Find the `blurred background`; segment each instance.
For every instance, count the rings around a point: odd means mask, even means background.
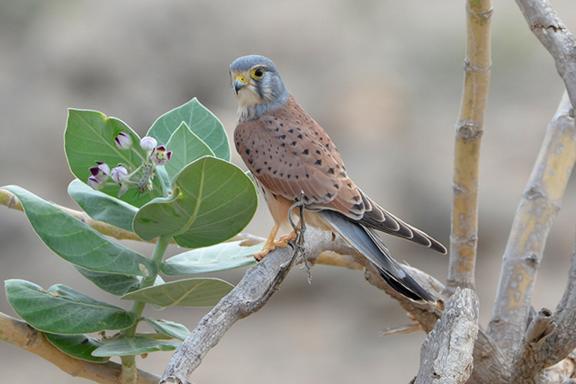
[[[142,135],[158,115],[196,96],[221,118],[231,136],[235,123],[235,102],[229,85],[228,64],[237,56],[256,52],[273,58],[290,90],[334,138],[355,181],[386,208],[448,243],[454,129],[462,86],[465,30],[463,1],[372,0],[213,1],[166,0],[78,1],[0,0],[0,185],[17,184],[58,203],[73,206],[65,191],[71,176],[62,150],[67,107],[96,109],[125,120]],[[304,270],[294,269],[278,294],[258,313],[236,324],[193,375],[195,383],[339,383],[381,381],[406,384],[416,373],[423,334],[382,337],[381,330],[409,322],[399,306],[380,291],[365,282],[360,272],[315,266],[309,286]],[[503,251],[513,216],[548,123],[564,90],[550,58],[530,32],[513,2],[497,2],[493,20],[493,69],[481,161],[479,261],[477,275],[483,325],[489,318]],[[97,289],[39,241],[22,213],[0,207],[0,279],[23,278],[45,286],[60,282],[97,297],[127,306]],[[573,180],[548,242],[533,305],[554,308],[563,290],[575,231],[576,184]],[[1,382],[81,383],[41,359],[9,345],[0,343]],[[389,246],[395,256],[444,280],[448,259],[406,242],[389,239]],[[180,321],[192,329],[206,309],[169,309],[152,315]],[[142,368],[160,375],[171,353],[156,353],[139,362]],[[567,25],[576,31],[576,10],[571,0],[553,1]],[[263,204],[249,230],[263,236],[272,223]],[[217,275],[237,283],[244,271],[238,270]],[[0,311],[15,315],[1,294]],[[132,244],[143,252],[151,251],[147,246]]]

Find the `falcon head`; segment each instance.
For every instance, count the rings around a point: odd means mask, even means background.
[[[244,109],[262,105],[282,104],[287,98],[287,91],[274,63],[269,59],[263,56],[257,55],[250,55],[240,57],[233,61],[230,66],[230,72],[233,88],[238,100],[240,109]]]

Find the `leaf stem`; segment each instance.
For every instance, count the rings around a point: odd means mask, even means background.
[[[171,240],[171,236],[160,236],[155,246],[152,257],[152,264],[154,268],[150,274],[143,279],[140,288],[145,288],[153,285],[157,277],[164,254]],[[135,356],[124,356],[121,358],[122,364],[122,368],[121,383],[126,384],[134,384],[138,382],[137,369],[135,361]],[[146,304],[140,301],[136,301],[133,305],[132,312],[136,319],[135,324],[122,332],[123,336],[128,337],[133,337],[135,334]]]

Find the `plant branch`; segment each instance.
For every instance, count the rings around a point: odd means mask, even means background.
[[[75,210],[55,204],[53,205],[91,227],[104,235],[112,237],[121,240],[128,240],[145,241],[133,232],[125,230],[109,224],[93,219],[84,212]],[[23,211],[23,207],[15,196],[7,190],[0,188],[0,204],[12,209]]]
[[[71,376],[84,378],[98,383],[109,384],[120,384],[121,369],[121,365],[112,362],[108,362],[103,364],[93,363],[75,359],[63,353],[50,344],[45,338],[43,334],[32,328],[24,322],[13,318],[0,312],[0,340],[12,344],[36,355],[50,362]],[[138,371],[138,384],[154,384],[158,383],[159,378],[149,373],[142,371]]]
[[[478,234],[478,188],[480,148],[483,131],[485,109],[489,86],[491,61],[490,24],[492,12],[491,0],[468,0],[466,4],[467,20],[467,36],[464,85],[458,121],[456,127],[455,151],[453,181],[452,223],[450,243],[450,262],[447,284],[449,288],[458,287],[473,287]]]
[[[89,215],[82,211],[76,210],[56,204],[52,203],[53,205],[91,227],[102,234],[119,240],[129,240],[154,243],[157,240],[147,241],[142,239],[135,233],[98,220],[92,219]],[[10,192],[1,188],[0,189],[0,205],[4,205],[8,208],[23,212],[23,207],[15,196]],[[247,233],[240,233],[228,241],[243,241],[245,245],[252,245],[264,241],[264,238]]]
[[[171,240],[171,236],[163,236],[159,237],[154,249],[152,257],[152,264],[154,267],[154,272],[144,278],[139,288],[145,288],[153,285],[157,277],[160,266],[166,250]],[[136,384],[138,380],[138,371],[136,365],[135,356],[121,356],[122,365],[121,384]],[[133,305],[132,312],[137,321],[129,328],[121,333],[127,337],[133,337],[135,334],[141,317],[147,303],[140,301],[136,301]]]
[[[528,183],[516,212],[504,254],[497,296],[489,329],[490,334],[511,363],[513,355],[519,349],[526,327],[537,270],[541,261],[548,233],[559,210],[576,157],[576,128],[571,113],[570,102],[565,94],[554,117],[548,127],[545,137]]]
[[[572,105],[576,105],[576,43],[574,37],[564,24],[550,4],[548,0],[515,0],[523,14],[531,30],[551,55],[555,62],[557,70],[564,82]]]
[[[473,363],[473,350],[478,331],[479,302],[473,289],[466,288],[462,290],[457,288],[448,301],[445,309],[433,329],[427,336],[422,347],[420,357],[420,367],[419,372],[415,380],[415,384],[428,384],[445,383],[462,384],[466,382],[472,373]]]

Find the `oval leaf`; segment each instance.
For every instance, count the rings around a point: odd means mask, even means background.
[[[95,363],[104,363],[110,359],[107,357],[97,357],[92,355],[92,352],[100,346],[100,342],[92,338],[87,337],[84,335],[62,335],[45,333],[44,335],[49,342],[60,351],[74,358]]]
[[[130,275],[146,275],[152,268],[149,260],[129,249],[105,238],[89,226],[64,212],[58,208],[21,187],[13,186],[3,187],[16,195],[22,205],[27,216],[35,231],[47,246],[57,254],[72,264],[92,271]]]
[[[253,182],[239,168],[225,161],[210,157],[204,157],[186,166],[177,176],[174,183],[174,196],[156,199],[142,207],[136,215],[133,226],[136,233],[147,241],[161,235],[173,235],[179,245],[189,248],[195,248],[215,244],[226,240],[237,234],[249,223],[255,212],[257,205],[257,197]]]
[[[67,125],[64,138],[66,156],[72,173],[80,180],[85,181],[89,178],[89,169],[98,161],[106,162],[112,168],[121,163],[132,171],[142,164],[142,160],[146,155],[145,151],[141,149],[139,144],[140,138],[125,122],[113,117],[109,117],[98,111],[89,110],[69,109],[68,114]],[[120,199],[138,207],[158,196],[162,196],[162,190],[158,178],[154,178],[153,190],[141,193],[135,188],[130,188]],[[121,149],[116,146],[114,139],[122,131],[132,138],[132,146],[128,149]],[[117,197],[119,192],[119,186],[110,184],[103,188],[101,192]]]
[[[79,267],[75,268],[86,278],[91,281],[97,286],[105,291],[118,296],[124,295],[139,288],[141,281],[140,277],[116,274],[110,274],[90,271]]]
[[[182,122],[186,123],[190,129],[208,145],[217,157],[226,160],[230,160],[230,152],[226,133],[223,125],[218,118],[195,98],[182,105],[173,109],[159,117],[148,131],[147,135],[155,137],[160,143],[166,143],[174,131],[180,126]]]
[[[214,278],[194,278],[174,281],[152,287],[145,288],[129,293],[121,298],[125,299],[139,301],[156,305],[163,307],[174,306],[210,306],[214,305],[234,287],[231,284],[223,280]]]
[[[163,272],[168,275],[189,275],[226,270],[251,265],[256,263],[253,255],[262,249],[263,244],[258,244],[251,246],[241,246],[241,240],[234,242],[227,242],[207,247],[192,250],[179,254],[168,259],[162,263],[161,268]]]
[[[184,340],[188,336],[190,332],[187,327],[181,324],[174,322],[166,320],[158,320],[146,318],[144,320],[150,324],[155,331],[161,334],[169,336],[180,340]]]
[[[68,185],[68,193],[77,204],[93,219],[105,222],[128,231],[132,231],[132,225],[133,219],[137,212],[137,208],[123,201],[109,195],[93,189],[80,180],[76,179]]]
[[[103,341],[101,346],[92,352],[93,356],[105,357],[120,356],[130,356],[159,351],[168,351],[176,349],[178,345],[176,342],[159,340],[150,337],[142,336],[135,336],[133,337],[123,337]]]
[[[8,300],[13,309],[27,322],[33,327],[43,332],[70,335],[97,332],[105,330],[118,330],[130,327],[135,321],[134,316],[120,308],[95,300],[68,287],[59,284],[51,286],[47,291],[35,284],[24,280],[13,279],[5,281],[5,287]]]
[[[167,144],[167,148],[172,151],[172,158],[165,164],[165,169],[171,180],[188,164],[204,156],[214,156],[214,152],[208,147],[206,143],[190,130],[190,129],[186,123],[182,122],[181,124],[170,137]]]

